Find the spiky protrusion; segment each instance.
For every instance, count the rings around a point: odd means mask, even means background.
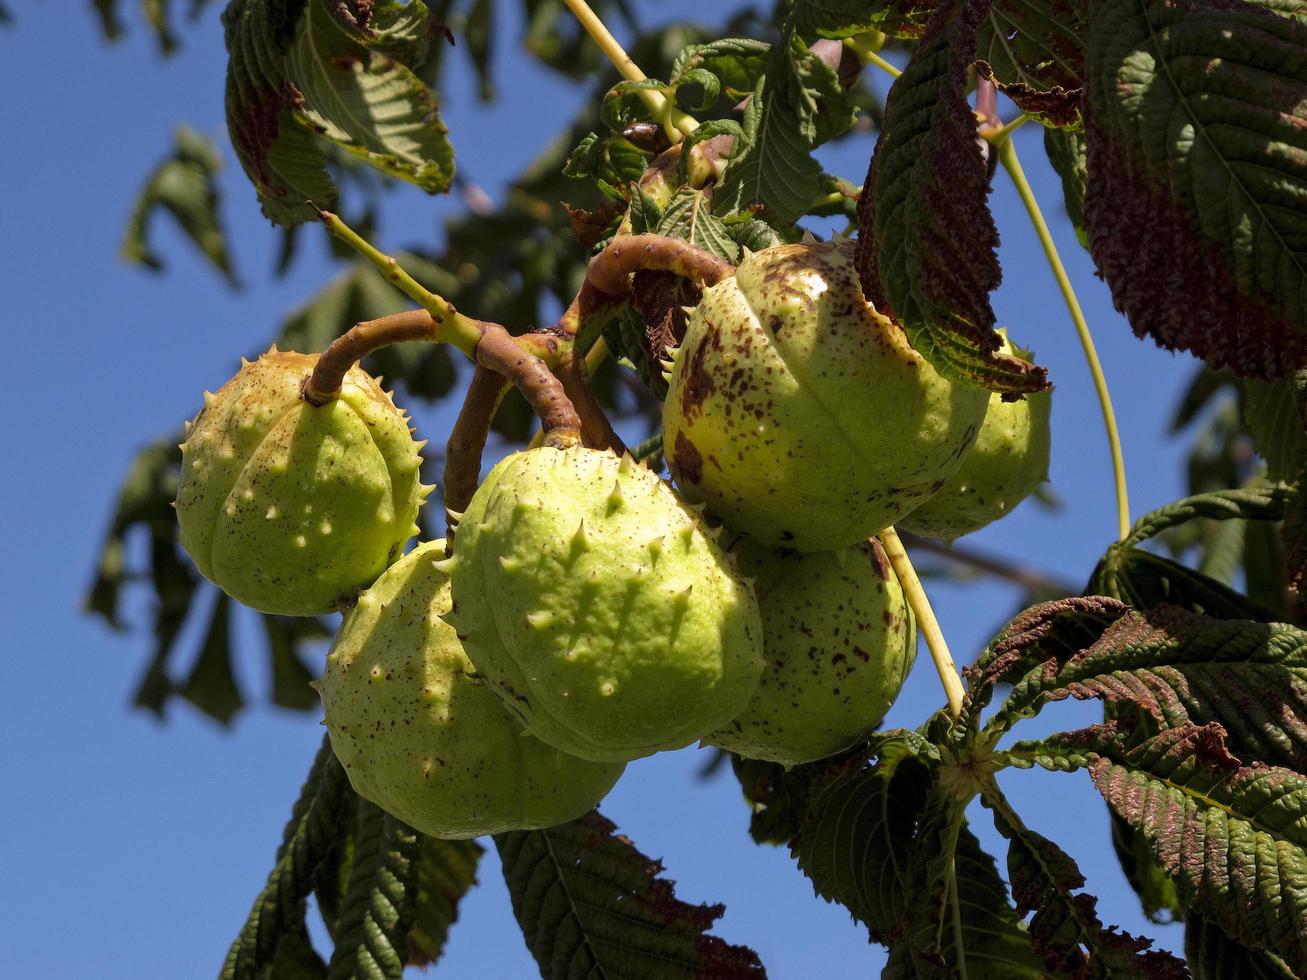
[[[564,450],[542,448],[511,456],[492,471],[470,504],[458,534],[459,565],[453,572],[453,587],[470,656],[487,682],[518,710],[531,731],[560,750],[599,761],[624,760],[688,744],[740,710],[761,671],[755,599],[735,576],[734,566],[699,519],[656,475],[629,456],[579,448]],[[548,503],[523,508],[523,501]]]
[[[402,417],[369,375],[355,367],[346,374],[339,397],[320,407],[303,400],[302,387],[318,357],[274,350],[249,363],[215,395],[206,392],[203,412],[187,427],[177,505],[181,541],[201,572],[238,600],[265,612],[289,615],[313,615],[329,612],[375,580],[416,530],[415,520],[425,489],[418,481],[419,452]]]

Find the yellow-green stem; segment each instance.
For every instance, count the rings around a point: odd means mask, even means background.
[[[319,216],[331,233],[369,260],[386,279],[402,291],[429,313],[436,326],[430,338],[433,342],[449,343],[474,360],[477,346],[483,335],[483,324],[456,311],[452,303],[425,288],[408,274],[394,257],[384,254],[352,229],[335,213],[319,210]]]
[[[1092,336],[1069,278],[1033,191],[1020,164],[1015,145],[1009,137],[995,143],[999,161],[1012,180],[1031,220],[1075,326],[1092,377],[1104,422],[1113,467],[1117,514],[1118,539],[1124,539],[1130,531],[1130,512],[1125,465],[1118,427],[1108,387]]]
[[[964,697],[964,691],[957,668],[921,582],[894,527],[888,527],[877,535],[896,575],[928,648],[945,692],[951,716],[955,719],[960,716]]]
[[[647,77],[614,37],[600,18],[590,7],[586,0],[563,0],[581,25],[622,76],[629,81],[646,81]],[[655,118],[661,122],[674,142],[694,131],[699,125],[697,120],[675,107],[662,93],[652,90],[642,90],[637,93]]]

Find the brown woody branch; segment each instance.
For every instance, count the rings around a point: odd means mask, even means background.
[[[587,376],[584,359],[572,348],[561,359],[554,372],[576,409],[581,421],[581,430],[585,445],[597,449],[610,449],[620,455],[626,448],[623,441],[613,428],[597,399]]]
[[[436,325],[427,310],[417,309],[402,312],[359,323],[333,341],[320,356],[311,374],[304,384],[303,397],[313,406],[322,406],[338,397],[345,374],[364,357],[384,347],[404,341],[433,339]]]
[[[539,418],[545,433],[545,445],[561,449],[577,445],[581,440],[581,421],[561,382],[549,370],[545,360],[553,360],[557,357],[558,340],[538,333],[516,339],[498,324],[483,322],[483,336],[475,349],[477,363],[509,379],[520,390]],[[525,348],[539,346],[540,353]]]
[[[511,385],[506,379],[490,368],[478,365],[475,369],[464,401],[447,443],[444,473],[444,495],[446,510],[459,514],[466,510],[476,490],[485,447],[496,411]],[[448,536],[453,539],[455,520],[451,517],[448,523]]]

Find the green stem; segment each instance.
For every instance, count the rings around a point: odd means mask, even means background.
[[[601,19],[590,7],[586,0],[563,0],[581,25],[624,78],[630,81],[646,81],[647,77],[611,33]],[[638,91],[639,97],[657,120],[661,123],[673,142],[678,142],[697,128],[699,124],[697,120],[680,110],[661,92],[647,89]]]
[[[368,259],[381,273],[387,281],[391,282],[429,313],[434,324],[429,340],[454,345],[471,359],[476,360],[476,349],[484,334],[484,324],[458,312],[452,303],[422,286],[403,269],[395,258],[384,254],[347,225],[338,215],[319,209],[319,217],[332,234]]]
[[[1075,326],[1095,387],[1107,435],[1113,468],[1117,511],[1118,539],[1123,539],[1129,534],[1130,518],[1126,472],[1119,432],[1108,387],[1092,336],[1073,288],[1032,189],[1020,164],[1014,142],[1010,138],[994,143],[1000,162],[1013,181],[1034,227]]]
[[[951,716],[955,719],[960,718],[965,694],[956,666],[925,591],[898,534],[892,526],[882,531],[878,537],[896,575],[928,648],[945,692]]]
[[[957,961],[957,967],[960,980],[968,980],[968,975],[961,914],[959,888],[956,875],[956,856],[950,860],[948,874],[948,884],[950,895],[952,925]]]

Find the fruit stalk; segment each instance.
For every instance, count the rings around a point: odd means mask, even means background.
[[[444,499],[447,512],[451,512],[449,532],[452,539],[457,516],[465,510],[476,490],[485,446],[497,408],[511,386],[501,375],[487,367],[476,366],[463,403],[447,442],[444,475]]]
[[[610,449],[620,455],[626,451],[625,443],[615,431],[599,403],[589,382],[585,359],[578,356],[574,347],[563,354],[554,372],[577,411],[581,422],[581,431],[586,445],[591,448]]]
[[[364,357],[388,345],[411,340],[435,340],[437,327],[429,311],[419,309],[406,311],[359,323],[336,339],[321,355],[304,387],[304,398],[313,406],[322,406],[338,397],[345,374]]]
[[[960,717],[965,694],[957,668],[923,587],[897,533],[892,526],[880,532],[878,537],[895,572],[930,652],[946,695],[951,716],[955,719]]]
[[[550,371],[543,358],[523,347],[530,344],[543,346],[551,358],[557,355],[558,340],[538,334],[516,339],[498,324],[482,323],[483,333],[472,354],[477,364],[495,371],[510,380],[520,390],[539,418],[545,433],[545,445],[561,449],[577,445],[581,442],[581,421],[561,382]]]
[[[675,273],[702,286],[714,285],[733,274],[735,269],[730,263],[684,240],[651,234],[615,237],[605,249],[592,259],[587,269],[586,283],[608,297],[624,298],[630,291],[630,276],[637,271],[662,271]]]

